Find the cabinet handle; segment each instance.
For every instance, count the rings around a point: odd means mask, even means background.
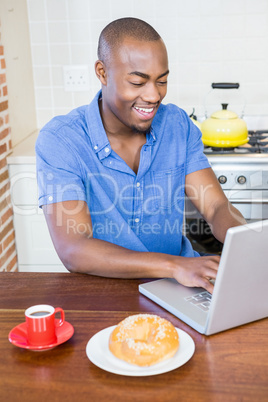
[[[268,203],[268,199],[234,199],[230,198],[229,201],[232,203],[248,203],[252,204],[253,203],[262,204],[266,204]]]

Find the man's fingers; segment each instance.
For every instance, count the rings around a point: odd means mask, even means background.
[[[208,291],[208,292],[212,294],[214,289],[214,284],[208,279],[203,278],[201,287]]]

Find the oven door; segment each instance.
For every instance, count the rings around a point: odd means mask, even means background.
[[[204,253],[215,253],[220,254],[223,246],[213,235],[209,227],[206,222],[187,197],[185,198],[185,218],[184,233],[190,240],[194,249],[199,252]],[[235,208],[239,210],[247,221],[248,223],[254,221],[268,219],[268,190],[224,190],[225,195]]]
[[[241,191],[232,190],[224,192],[230,202],[239,210],[247,221],[268,219],[268,190],[245,190]]]

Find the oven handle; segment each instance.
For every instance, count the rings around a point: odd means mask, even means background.
[[[268,203],[268,199],[252,199],[254,198],[250,199],[251,198],[247,199],[234,199],[230,198],[229,201],[232,203],[251,203],[249,204],[255,203],[260,204],[264,204]]]

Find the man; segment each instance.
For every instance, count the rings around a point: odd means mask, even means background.
[[[223,243],[228,227],[245,223],[243,217],[227,200],[204,154],[200,131],[189,119],[185,112],[174,105],[160,104],[167,93],[168,57],[164,43],[156,31],[145,22],[134,18],[124,18],[112,22],[101,32],[98,49],[98,60],[95,65],[96,74],[101,84],[101,90],[90,105],[81,107],[64,116],[56,117],[41,130],[36,146],[39,193],[39,204],[44,212],[52,239],[59,256],[68,270],[100,276],[127,278],[151,278],[170,277],[187,286],[200,286],[212,292],[214,287],[210,280],[216,278],[220,256],[200,256],[192,248],[187,238],[182,235],[184,200],[185,193],[189,196],[211,227],[215,236]]]

